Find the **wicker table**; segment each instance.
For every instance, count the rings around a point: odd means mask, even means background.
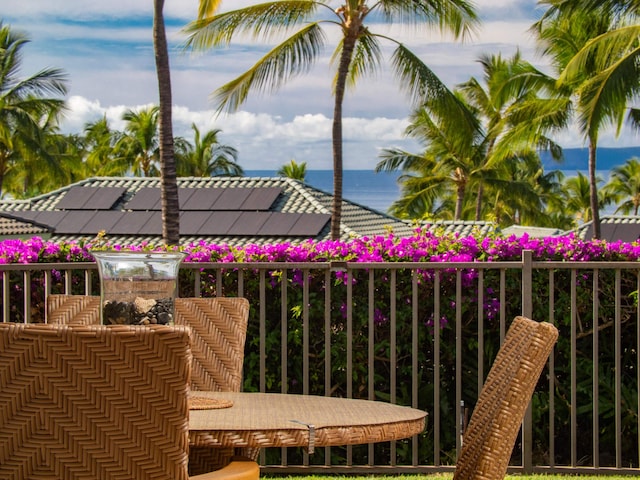
[[[281,394],[220,392],[203,392],[197,391],[190,394],[198,400],[211,399],[231,400],[232,406],[226,408],[194,409],[190,410],[190,443],[195,446],[223,447],[306,447],[311,454],[315,447],[338,445],[363,444],[403,439],[424,431],[426,413],[420,410],[381,402],[330,397]]]

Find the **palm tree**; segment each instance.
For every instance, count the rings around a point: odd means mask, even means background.
[[[33,128],[28,136],[30,148],[20,148],[17,153],[19,158],[7,172],[5,177],[6,191],[15,198],[29,198],[69,184],[74,174],[75,166],[81,159],[79,152],[74,146],[70,145],[68,137],[59,133],[59,129],[56,111],[43,115],[37,124],[37,128]]]
[[[392,205],[394,213],[403,207],[416,214],[423,207],[432,208],[438,204],[439,184],[445,181],[455,193],[455,211],[453,218],[457,220],[467,218],[471,194],[475,195],[475,221],[491,215],[498,219],[507,213],[496,204],[512,198],[514,206],[526,198],[530,201],[532,211],[525,204],[513,210],[513,218],[532,217],[531,211],[539,212],[540,200],[531,186],[540,178],[541,164],[537,150],[549,148],[554,156],[559,156],[560,148],[546,136],[547,131],[564,125],[567,117],[566,101],[553,96],[554,80],[540,72],[517,54],[506,60],[499,55],[480,57],[485,73],[482,82],[473,77],[456,90],[461,108],[457,110],[442,109],[439,103],[427,102],[412,115],[407,134],[426,145],[422,155],[409,155],[404,152],[385,151],[385,158],[376,167],[376,171],[401,169],[424,177],[421,181],[413,176],[403,176],[399,180],[404,183],[411,181],[411,187],[402,192],[412,197]],[[484,196],[488,188],[492,196],[486,203]],[[425,189],[422,194],[415,188],[419,187]]]
[[[122,132],[115,131],[111,129],[105,115],[102,118],[93,122],[86,124],[84,128],[84,147],[86,150],[84,166],[85,166],[85,177],[94,176],[122,176],[126,174],[130,165],[125,156],[118,156],[116,147],[123,137]]]
[[[332,56],[337,68],[333,86],[334,100],[332,143],[334,179],[331,230],[333,240],[340,238],[343,168],[342,108],[346,86],[354,86],[360,77],[378,70],[382,57],[381,41],[385,40],[397,44],[391,62],[397,78],[416,106],[428,98],[437,98],[455,108],[455,99],[434,73],[404,45],[387,36],[374,33],[367,25],[370,18],[376,18],[388,23],[408,24],[412,26],[435,25],[459,38],[467,35],[477,23],[477,17],[471,3],[465,0],[381,0],[369,2],[365,0],[349,0],[334,8],[319,0],[283,0],[267,2],[207,17],[199,15],[199,19],[188,26],[187,31],[190,35],[188,45],[195,49],[204,49],[229,44],[235,34],[249,33],[266,41],[303,23],[300,29],[276,46],[247,71],[214,92],[218,110],[237,110],[252,89],[274,91],[295,75],[307,72],[325,44],[323,25],[338,26],[342,38]],[[318,14],[327,12],[326,19]]]
[[[551,6],[535,27],[546,54],[551,55],[560,74],[559,84],[573,93],[576,99],[579,126],[588,144],[589,157],[588,163],[591,209],[593,220],[593,238],[600,238],[600,218],[598,208],[599,199],[596,174],[597,161],[596,154],[600,129],[610,123],[621,127],[628,103],[638,92],[640,67],[638,63],[638,25],[627,27],[626,22],[631,18],[635,19],[638,12],[637,2],[602,0],[588,0],[592,8],[585,8],[583,0],[546,0],[541,3]],[[631,109],[631,117],[640,120],[639,111]]]
[[[460,91],[466,101],[475,111],[483,126],[484,138],[482,170],[492,172],[491,179],[502,178],[509,180],[511,173],[509,164],[528,160],[533,151],[549,150],[555,159],[561,159],[561,148],[546,135],[551,131],[562,128],[566,123],[568,116],[568,101],[558,96],[555,86],[555,79],[546,75],[521,58],[520,52],[516,52],[511,58],[503,59],[501,55],[481,55],[478,61],[483,67],[483,82],[473,77],[459,86]],[[480,181],[478,185],[476,196],[476,209],[475,220],[481,220],[484,190],[487,182]],[[502,176],[495,174],[504,168]]]
[[[375,172],[403,170],[403,174],[397,179],[402,186],[402,198],[392,205],[390,210],[393,214],[402,218],[422,218],[434,216],[437,208],[439,215],[448,215],[441,202],[443,196],[447,196],[447,188],[455,192],[455,209],[452,219],[460,221],[463,217],[463,208],[469,184],[478,179],[484,153],[482,133],[479,122],[472,108],[460,100],[467,110],[449,111],[442,110],[431,102],[427,102],[410,116],[411,123],[406,130],[407,135],[424,145],[425,151],[421,154],[413,154],[397,149],[384,149],[381,155],[382,160],[375,167]]]
[[[236,163],[238,154],[235,148],[227,145],[221,144],[218,139],[218,135],[222,132],[220,129],[209,130],[203,136],[195,124],[191,124],[194,132],[194,146],[187,141],[181,150],[180,154],[176,156],[176,163],[177,171],[180,176],[194,176],[198,177],[217,176],[243,176],[244,172],[241,166]]]
[[[1,198],[5,175],[13,168],[19,168],[23,158],[32,156],[50,164],[55,161],[47,153],[43,139],[40,121],[48,116],[52,120],[64,110],[64,100],[57,97],[66,95],[66,76],[60,69],[50,68],[44,69],[33,75],[22,79],[18,77],[22,61],[22,49],[29,40],[26,36],[12,31],[10,27],[0,22],[0,196]]]
[[[573,214],[578,223],[583,222],[593,222],[593,212],[590,199],[591,191],[590,181],[582,172],[578,172],[576,177],[572,177],[565,179],[562,188],[564,195],[563,207],[565,212]],[[610,192],[603,190],[598,190],[598,200],[597,209],[600,209],[612,203],[614,199]],[[597,183],[602,183],[601,177],[596,177]]]
[[[307,164],[306,162],[298,163],[293,158],[289,163],[282,166],[280,168],[277,172],[278,175],[300,181],[300,182],[304,183],[306,178]]]
[[[122,118],[126,123],[124,135],[119,140],[116,146],[119,157],[127,162],[133,174],[137,176],[158,176],[160,172],[158,168],[159,152],[158,121],[159,109],[156,105],[139,111],[128,110],[123,114]]]
[[[164,0],[154,0],[154,11],[153,34],[154,47],[159,96],[159,111],[158,126],[160,171],[161,175],[161,199],[163,242],[168,245],[179,245],[179,205],[176,166],[174,155],[174,143],[172,123],[172,97],[169,58],[163,12]]]
[[[409,219],[457,219],[459,202],[463,188],[450,188],[452,183],[461,187],[465,184],[456,172],[450,176],[448,172],[439,170],[438,160],[426,152],[422,155],[408,152],[400,149],[384,149],[380,155],[381,161],[376,165],[375,172],[401,170],[402,172],[397,181],[401,186],[401,196],[389,207],[389,212],[398,218]],[[457,198],[453,198],[454,192],[457,194]]]
[[[622,202],[615,211],[618,213],[638,215],[640,208],[640,159],[636,157],[630,159],[623,165],[617,167],[612,170],[611,177],[603,189],[612,195],[618,202]]]

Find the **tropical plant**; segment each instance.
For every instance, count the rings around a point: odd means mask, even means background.
[[[463,220],[463,209],[468,186],[478,177],[484,156],[482,132],[474,110],[460,99],[466,110],[445,111],[427,102],[410,116],[410,124],[406,130],[407,136],[415,139],[425,147],[423,154],[414,154],[398,149],[384,149],[380,155],[382,159],[375,167],[375,172],[402,170],[403,174],[397,179],[402,188],[401,198],[391,206],[390,212],[401,218],[439,218],[446,217],[455,220]],[[449,196],[450,191],[455,192],[455,210],[452,215],[446,206],[452,204],[444,198]]]
[[[589,156],[588,163],[591,210],[593,217],[593,238],[600,238],[600,215],[598,209],[599,200],[596,175],[598,138],[602,128],[610,124],[615,125],[620,130],[627,108],[628,102],[637,95],[640,85],[639,79],[640,67],[637,60],[640,44],[638,40],[638,26],[632,24],[637,18],[638,6],[636,1],[589,0],[590,8],[586,8],[583,0],[542,0],[542,4],[550,6],[542,18],[534,27],[542,44],[544,53],[551,56],[559,73],[559,84],[575,95],[579,127],[588,144]],[[637,109],[632,109],[629,118],[639,120],[640,114]]]
[[[443,109],[439,103],[427,102],[412,115],[407,134],[425,145],[424,154],[414,155],[396,150],[384,150],[382,160],[376,167],[377,171],[402,169],[405,174],[398,179],[403,185],[403,198],[392,206],[392,212],[406,218],[418,213],[423,216],[437,208],[439,218],[468,219],[491,219],[498,222],[537,222],[543,219],[543,187],[545,182],[538,150],[550,149],[553,158],[561,157],[561,149],[546,134],[565,125],[567,117],[567,100],[559,97],[554,89],[555,80],[545,75],[516,53],[512,58],[504,59],[499,55],[482,55],[479,60],[484,70],[483,82],[475,78],[461,84],[456,91],[461,108],[455,110]],[[441,207],[455,205],[453,216]],[[452,194],[442,190],[443,185],[449,185]]]
[[[51,112],[42,116],[37,124],[37,128],[33,128],[29,136],[32,147],[20,149],[17,157],[18,161],[8,170],[5,178],[6,192],[15,198],[27,198],[42,194],[68,184],[75,180],[76,166],[81,163],[82,156],[78,148],[72,144],[70,138],[59,133],[57,117],[57,112]]]
[[[636,157],[630,159],[623,165],[615,167],[612,171],[610,179],[603,189],[608,192],[615,198],[618,205],[616,212],[618,213],[638,215],[640,208],[640,159]]]
[[[116,147],[123,136],[122,132],[112,130],[109,125],[105,115],[102,118],[90,123],[86,124],[84,128],[84,144],[86,151],[86,156],[84,164],[85,168],[85,177],[94,176],[122,176],[126,174],[129,167],[126,157],[117,154]]]
[[[289,163],[282,166],[280,168],[277,172],[278,175],[300,181],[304,183],[305,181],[307,166],[307,162],[298,163],[292,158]]]
[[[159,109],[156,105],[136,111],[128,109],[121,118],[126,122],[124,134],[117,143],[118,156],[128,164],[130,170],[134,175],[147,177],[158,176],[160,172],[158,168],[159,156],[158,117]]]
[[[238,151],[235,148],[227,145],[221,144],[218,139],[218,135],[222,132],[219,128],[205,132],[203,136],[195,124],[191,125],[194,132],[194,145],[187,142],[180,148],[180,152],[176,157],[176,162],[177,172],[179,176],[195,176],[199,177],[212,176],[240,176],[244,175],[243,169],[237,162]]]
[[[581,172],[577,172],[576,176],[566,178],[562,186],[562,207],[564,211],[574,216],[576,226],[582,223],[589,222],[593,222],[593,212],[590,200],[591,189],[589,179]],[[598,209],[601,209],[613,202],[614,197],[607,190],[598,190]],[[598,184],[602,184],[602,178],[598,176],[596,180]]]
[[[562,129],[566,124],[569,112],[567,99],[562,97],[555,88],[555,80],[537,69],[530,63],[522,59],[520,52],[516,52],[512,57],[505,59],[500,55],[481,55],[478,61],[483,66],[483,82],[473,77],[459,86],[460,92],[475,111],[483,127],[484,138],[483,143],[484,156],[479,171],[490,174],[479,181],[476,191],[476,206],[475,220],[481,220],[485,188],[511,180],[513,163],[523,163],[529,167],[532,161],[539,163],[538,151],[549,150],[553,159],[559,160],[562,156],[561,148],[547,135],[552,131]],[[538,167],[534,165],[533,169],[528,169],[536,175]]]
[[[25,157],[41,160],[40,166],[55,165],[55,159],[49,155],[45,147],[45,138],[42,134],[41,121],[46,117],[51,123],[64,109],[64,101],[61,97],[66,94],[66,76],[61,69],[47,68],[25,78],[19,78],[19,73],[22,66],[22,49],[29,40],[25,35],[15,32],[8,26],[0,22],[0,197],[2,196],[5,177],[11,169],[21,169]]]
[[[343,135],[342,128],[343,102],[346,86],[354,86],[359,78],[378,70],[382,59],[382,39],[396,44],[391,61],[393,69],[403,89],[407,91],[416,106],[428,98],[436,98],[456,109],[456,99],[428,66],[404,45],[388,36],[374,33],[370,28],[376,19],[381,23],[397,23],[420,27],[435,25],[459,38],[469,33],[477,23],[477,17],[471,3],[465,0],[381,0],[370,2],[359,0],[336,2],[313,0],[284,0],[266,2],[211,16],[203,16],[202,0],[198,19],[187,27],[189,47],[201,50],[228,44],[236,34],[250,34],[265,41],[288,32],[302,24],[301,28],[272,49],[252,67],[238,77],[216,90],[215,97],[219,110],[238,110],[252,89],[274,91],[294,76],[308,71],[313,61],[317,59],[325,43],[324,25],[337,26],[340,30],[340,40],[332,57],[337,67],[333,85],[334,99],[332,142],[334,179],[331,230],[332,239],[340,238],[343,170]],[[337,8],[328,3],[338,3]],[[324,11],[329,19],[321,16]]]

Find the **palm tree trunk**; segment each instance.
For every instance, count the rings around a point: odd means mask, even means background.
[[[483,196],[483,185],[484,184],[480,183],[476,197],[475,221],[480,221],[481,219],[482,206]]]
[[[590,137],[589,146],[588,170],[590,189],[590,202],[593,231],[593,239],[601,239],[601,234],[599,208],[597,189],[596,170],[596,140]]]
[[[461,220],[462,215],[462,211],[464,199],[465,190],[466,184],[465,186],[464,182],[459,182],[456,190],[456,203],[455,207],[454,220],[457,221]]]
[[[159,93],[159,114],[158,118],[159,128],[160,157],[161,171],[161,188],[162,222],[163,240],[166,245],[179,245],[179,207],[176,168],[174,153],[174,143],[172,127],[172,100],[169,59],[163,13],[164,0],[154,0],[154,18],[153,33],[156,65]]]
[[[331,226],[331,240],[339,240],[341,235],[341,218],[342,202],[343,180],[343,153],[342,130],[342,106],[344,97],[346,81],[351,60],[355,45],[356,37],[351,35],[346,35],[344,39],[338,70],[335,92],[335,98],[332,135],[333,161],[333,196]]]

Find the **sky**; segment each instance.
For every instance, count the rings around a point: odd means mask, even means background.
[[[174,134],[193,141],[192,123],[202,131],[220,128],[219,141],[239,150],[238,163],[246,170],[276,170],[293,159],[307,163],[307,169],[332,169],[331,134],[333,102],[330,84],[334,75],[329,61],[340,32],[328,26],[326,47],[310,72],[294,78],[276,92],[250,94],[249,100],[235,113],[216,114],[211,98],[212,92],[252,66],[272,46],[246,38],[234,40],[229,47],[197,53],[185,49],[184,26],[196,18],[198,0],[165,0],[164,15],[170,47]],[[0,20],[30,37],[30,41],[23,49],[23,63],[20,76],[24,78],[48,67],[61,68],[69,77],[68,111],[60,126],[63,133],[81,133],[86,124],[106,116],[112,128],[123,130],[123,112],[159,103],[152,39],[153,1],[147,0],[0,0]],[[476,0],[475,5],[481,18],[480,28],[464,42],[456,41],[435,30],[415,32],[392,26],[368,24],[372,31],[385,34],[404,43],[415,53],[451,88],[473,76],[481,78],[481,70],[477,60],[482,54],[499,54],[508,58],[519,49],[524,58],[543,70],[552,73],[545,61],[538,53],[528,29],[541,13],[536,0]],[[379,152],[386,148],[402,148],[418,153],[421,147],[403,135],[413,107],[391,74],[388,61],[392,43],[384,43],[387,54],[378,74],[360,79],[355,90],[347,91],[343,109],[344,169],[372,169],[380,161]],[[600,134],[600,147],[640,146],[640,137],[635,133],[624,130],[619,137],[609,130]],[[584,139],[574,128],[557,135],[556,139],[564,148],[585,147]],[[233,9],[260,2],[255,0],[223,0],[221,11]],[[342,2],[327,2],[335,7]]]

